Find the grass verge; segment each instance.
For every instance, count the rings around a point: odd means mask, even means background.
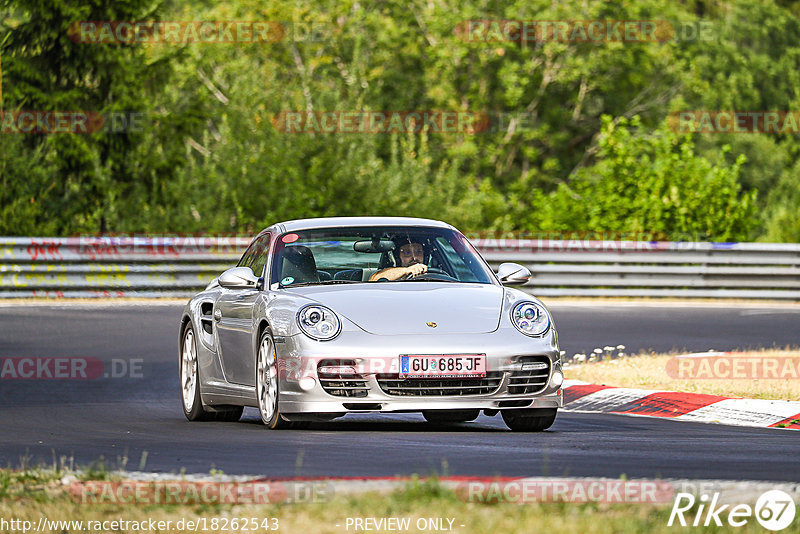
[[[709,367],[718,378],[675,378],[668,374],[668,362],[679,354],[674,354],[654,354],[633,356],[569,366],[565,371],[566,378],[604,385],[625,387],[698,393],[744,398],[800,401],[800,377],[784,374],[785,378],[734,378],[730,366],[720,367],[724,372],[714,373],[713,365]],[[750,369],[756,359],[777,359],[779,372],[785,368],[785,358],[800,359],[800,350],[768,350],[737,353],[726,356],[735,359],[746,359],[742,368],[746,370]],[[701,376],[709,376],[708,373],[697,373]],[[797,365],[795,360],[794,370],[798,372]]]
[[[454,532],[477,533],[579,532],[583,533],[654,532],[674,532],[676,527],[667,527],[671,504],[537,503],[527,504],[467,502],[456,492],[442,485],[435,479],[421,480],[413,479],[400,488],[389,493],[334,494],[324,502],[298,504],[240,505],[189,505],[85,504],[71,496],[64,481],[64,473],[43,470],[21,471],[0,470],[0,519],[27,521],[36,526],[43,516],[50,521],[84,521],[82,528],[75,525],[58,528],[57,531],[84,532],[88,521],[171,521],[174,526],[180,521],[205,519],[209,528],[213,519],[255,518],[269,520],[270,529],[218,528],[199,529],[205,532],[232,532],[275,531],[293,533],[320,533],[357,532],[352,523],[348,529],[348,518],[390,518],[407,519],[410,526],[405,532],[435,531],[435,528],[417,529],[417,520],[441,519],[441,524]],[[734,529],[743,533],[763,531],[753,519],[745,527]],[[149,528],[115,528],[114,532],[155,532]],[[800,532],[800,520],[783,532]],[[393,530],[376,528],[370,532],[385,532]],[[162,531],[177,531],[174,527]]]

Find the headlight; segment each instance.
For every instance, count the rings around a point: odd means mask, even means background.
[[[511,320],[517,329],[524,334],[531,336],[541,336],[549,329],[550,323],[550,318],[548,313],[543,306],[529,301],[516,304],[511,312]]]
[[[297,315],[298,324],[303,332],[314,340],[325,341],[335,338],[339,334],[341,326],[339,319],[333,311],[323,306],[317,305],[307,305],[300,309]]]

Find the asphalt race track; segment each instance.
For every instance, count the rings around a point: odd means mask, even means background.
[[[800,470],[800,434],[790,431],[734,427],[625,416],[561,413],[550,431],[540,434],[521,434],[508,431],[499,416],[461,425],[429,425],[419,415],[360,415],[298,431],[267,432],[250,408],[239,423],[190,423],[182,416],[177,375],[177,329],[181,305],[119,303],[108,305],[0,306],[0,358],[31,357],[80,357],[101,359],[108,375],[94,380],[0,379],[0,466],[18,466],[23,462],[52,464],[54,458],[68,457],[78,465],[87,465],[102,457],[108,467],[137,470],[146,451],[145,471],[207,473],[214,467],[228,474],[251,474],[278,477],[305,476],[387,476],[412,473],[461,475],[638,477],[738,479],[797,481]],[[562,303],[551,305],[563,349],[570,354],[608,345],[625,344],[627,353],[646,349],[692,351],[800,345],[800,307],[737,304],[701,306],[609,304]]]

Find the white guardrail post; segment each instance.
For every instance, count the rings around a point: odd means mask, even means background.
[[[472,242],[495,269],[501,262],[516,262],[527,266],[533,274],[531,282],[521,288],[539,296],[612,297],[616,296],[639,297],[800,299],[800,244],[681,242],[561,240],[543,239],[477,239]],[[0,237],[0,298],[50,297],[55,298],[90,297],[186,297],[201,289],[218,274],[235,264],[250,241],[250,237],[86,237],[66,238]]]

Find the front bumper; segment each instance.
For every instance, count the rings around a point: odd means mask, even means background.
[[[379,390],[371,390],[367,397],[355,398],[334,397],[324,400],[312,400],[308,394],[284,392],[281,395],[281,409],[285,414],[298,413],[363,413],[386,412],[417,412],[425,410],[472,409],[484,409],[493,410],[521,408],[558,408],[563,406],[563,397],[561,388],[549,394],[509,395],[502,386],[496,393],[489,395],[418,397],[389,397]]]
[[[314,341],[301,334],[276,339],[279,360],[284,370],[280,375],[280,406],[284,414],[312,413],[417,412],[424,410],[471,409],[495,410],[521,408],[556,408],[564,406],[560,384],[552,384],[553,373],[561,371],[559,353],[555,333],[551,332],[541,338],[531,338],[518,333],[515,329],[499,329],[494,332],[482,334],[470,334],[399,336],[378,336],[362,332],[343,332],[337,339],[327,342]],[[487,371],[501,376],[497,389],[485,394],[437,395],[393,395],[384,391],[378,381],[379,376],[396,372],[400,354],[486,354]],[[356,369],[367,387],[367,395],[358,397],[333,396],[322,388],[316,366],[323,360],[346,360],[356,362]],[[534,393],[516,394],[510,392],[511,377],[522,369],[521,359],[532,356],[548,359],[550,365],[546,386]]]

